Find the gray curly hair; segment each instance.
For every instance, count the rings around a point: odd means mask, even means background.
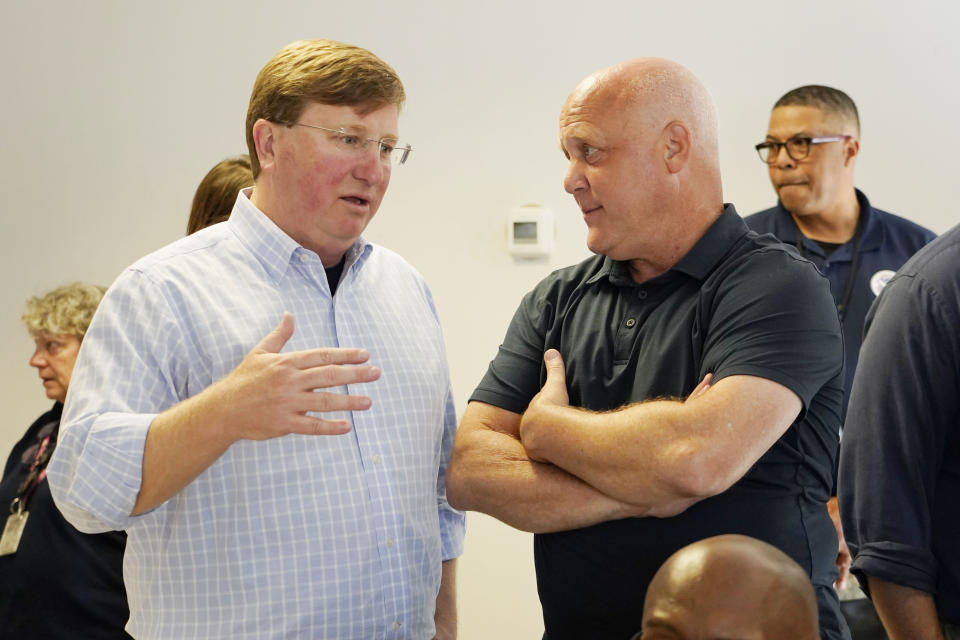
[[[21,318],[31,336],[35,338],[43,332],[76,336],[82,340],[89,326],[94,314],[106,290],[103,286],[79,282],[75,282],[57,288],[40,296],[35,296],[28,299],[25,312]]]

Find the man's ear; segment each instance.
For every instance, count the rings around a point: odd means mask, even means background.
[[[844,166],[850,166],[859,154],[859,139],[852,137],[845,141],[844,146]]]
[[[690,133],[686,126],[679,122],[672,122],[663,129],[664,151],[664,160],[669,173],[678,173],[690,159],[691,149],[691,138]]]
[[[261,118],[254,123],[252,130],[252,134],[261,170],[271,167],[275,159],[276,127],[281,126]]]

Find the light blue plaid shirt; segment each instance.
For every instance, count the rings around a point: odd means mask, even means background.
[[[393,252],[361,240],[348,252],[341,281],[333,298],[320,259],[283,233],[241,193],[229,221],[184,238],[138,261],[118,278],[104,299],[83,342],[72,379],[58,446],[47,473],[57,505],[74,525],[87,533],[121,528],[129,532],[123,571],[132,615],[127,628],[137,639],[298,638],[356,639],[431,638],[442,562],[462,553],[464,517],[445,502],[445,478],[456,422],[441,331],[429,290],[415,270]],[[178,495],[147,514],[129,517],[139,491],[144,440],[156,414],[197,393],[230,372],[278,322],[285,309],[294,315],[294,333],[284,352],[324,346],[364,347],[383,374],[374,383],[351,385],[351,392],[371,396],[371,410],[338,414],[352,422],[352,432],[339,436],[287,436],[265,441],[238,441]]]

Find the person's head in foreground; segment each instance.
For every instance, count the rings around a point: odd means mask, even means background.
[[[743,535],[721,535],[695,542],[674,553],[660,568],[650,583],[645,600],[641,632],[635,638],[645,640],[817,640],[819,636],[817,605],[809,577],[798,564],[780,550],[764,542]]]

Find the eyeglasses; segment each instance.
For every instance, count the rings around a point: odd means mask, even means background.
[[[767,141],[754,145],[762,161],[768,164],[774,164],[779,156],[781,146],[785,148],[789,157],[795,161],[799,161],[809,156],[811,145],[848,140],[852,135],[833,135],[831,136],[813,137],[795,136],[784,142]]]
[[[286,125],[291,126],[297,125],[320,130],[335,134],[334,139],[338,148],[349,154],[360,156],[367,148],[370,143],[377,144],[380,160],[386,164],[402,165],[406,162],[412,150],[411,145],[401,144],[397,139],[389,138],[373,139],[364,137],[356,133],[352,133],[344,128],[335,129],[298,122]]]

